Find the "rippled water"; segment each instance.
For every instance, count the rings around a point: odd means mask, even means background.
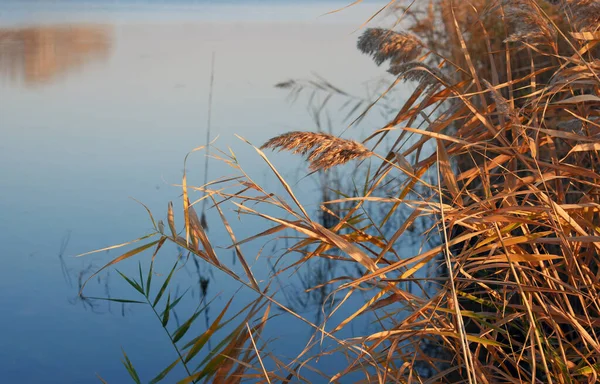
[[[324,17],[317,17],[339,5],[313,2],[309,5],[261,3],[251,5],[183,2],[173,6],[132,2],[115,4],[60,2],[0,2],[0,247],[2,258],[0,273],[0,330],[0,375],[2,382],[49,383],[75,383],[96,382],[96,372],[110,383],[126,382],[126,373],[120,362],[121,346],[126,350],[146,380],[174,359],[167,339],[147,309],[113,303],[80,300],[77,295],[80,284],[118,252],[112,251],[81,258],[72,256],[135,238],[150,231],[151,226],[145,210],[129,197],[142,201],[161,218],[165,215],[168,200],[179,202],[180,189],[172,185],[180,183],[185,153],[205,143],[211,57],[215,53],[215,83],[212,116],[212,137],[219,136],[215,146],[225,149],[230,146],[257,181],[269,183],[271,175],[262,161],[234,133],[247,138],[257,145],[284,131],[314,129],[315,125],[301,100],[291,106],[285,92],[272,86],[289,78],[310,78],[314,72],[356,94],[366,93],[364,81],[379,77],[383,72],[355,50],[356,29],[372,7]],[[237,288],[205,265],[189,265],[179,273],[177,284],[182,290],[191,285],[190,301],[202,300],[199,279],[209,279],[207,298],[218,296],[205,319],[214,318]],[[266,336],[285,335],[273,343],[275,350],[292,355],[294,350],[301,350],[311,332],[300,324],[272,321]],[[89,282],[88,296],[132,297],[133,293],[112,270]],[[294,181],[306,174],[306,166],[292,157],[274,156],[274,163]],[[195,153],[188,165],[191,181],[200,184],[203,179],[204,156]],[[219,216],[209,212],[210,235],[217,245],[229,245],[225,230],[212,224]],[[261,227],[251,221],[232,224],[241,238],[255,234]],[[178,251],[168,248],[156,263],[158,272],[167,272]],[[314,183],[297,184],[304,201],[316,203]],[[214,178],[233,172],[225,165],[211,159],[209,177]],[[251,295],[241,290],[234,305],[240,309]],[[251,244],[244,251],[252,262],[260,248]],[[306,305],[307,316],[318,316],[318,306]],[[125,272],[136,271],[137,260],[122,267]],[[222,249],[220,255],[230,261],[231,250]],[[257,273],[268,267],[258,261],[254,268]],[[329,370],[337,369],[333,359]]]

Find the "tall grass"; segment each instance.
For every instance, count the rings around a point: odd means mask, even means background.
[[[175,335],[186,336],[186,329],[168,330],[168,315],[177,298],[168,299],[157,309],[162,297],[149,299],[151,274],[129,282],[155,311],[181,357],[172,364],[189,368],[188,382],[204,379],[215,382],[281,382],[304,381],[299,367],[309,366],[318,356],[303,354],[287,362],[268,352],[268,345],[257,346],[261,329],[268,325],[269,309],[275,307],[313,327],[321,338],[338,343],[335,352],[347,358],[347,366],[334,375],[324,375],[327,382],[347,382],[347,374],[361,374],[364,382],[484,382],[572,383],[597,381],[600,370],[600,267],[600,158],[599,123],[600,62],[598,55],[600,5],[598,1],[473,0],[467,3],[449,0],[433,0],[427,3],[391,1],[382,11],[394,12],[403,19],[390,29],[366,29],[358,40],[358,48],[396,76],[387,93],[406,80],[418,83],[415,91],[384,126],[376,129],[362,142],[323,133],[291,132],[272,139],[263,146],[307,155],[311,170],[320,172],[350,162],[366,167],[365,157],[374,165],[359,196],[334,199],[323,204],[325,211],[342,203],[346,207],[331,226],[322,226],[312,215],[260,148],[253,147],[286,191],[282,196],[273,194],[251,179],[232,154],[219,157],[240,174],[198,187],[188,185],[185,174],[182,181],[183,228],[176,228],[173,205],[169,205],[166,224],[152,219],[155,239],[110,262],[107,267],[154,247],[156,252],[167,241],[175,243],[192,257],[213,266],[259,296],[239,318],[235,332],[208,355],[211,360],[195,369],[186,365],[221,323],[225,310],[207,331],[179,348]],[[239,246],[245,242],[262,240],[285,231],[296,232],[296,243],[288,245],[288,253],[300,254],[293,267],[302,269],[311,258],[358,266],[359,276],[338,275],[321,284],[344,298],[316,325],[278,300],[271,290],[271,282],[290,267],[277,268],[267,281],[257,278]],[[190,194],[201,191],[221,217],[244,273],[235,273],[214,248],[196,214]],[[269,230],[240,242],[225,218],[227,205],[240,216],[253,216],[273,224]],[[431,224],[417,235],[436,240],[416,254],[409,254],[399,241],[419,219]],[[366,313],[375,314],[381,331],[340,340],[336,335]],[[369,292],[363,306],[342,321],[331,324],[332,314],[357,292]],[[389,233],[381,230],[387,221],[403,212],[401,222]],[[365,207],[382,207],[380,217],[370,218]],[[381,187],[393,179],[398,187],[381,194]],[[385,150],[380,149],[384,140],[393,143]],[[135,373],[127,357],[124,364]],[[407,282],[419,290],[408,291]],[[361,112],[367,114],[377,103]]]

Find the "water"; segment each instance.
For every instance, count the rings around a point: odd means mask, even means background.
[[[182,2],[170,7],[164,3],[52,2],[0,2],[0,206],[1,294],[0,375],[2,382],[97,383],[96,372],[110,383],[126,382],[126,372],[120,362],[121,347],[126,349],[145,382],[175,358],[165,335],[147,308],[96,301],[82,301],[77,295],[81,282],[119,253],[113,251],[75,259],[74,255],[133,239],[152,230],[146,211],[130,197],[145,203],[159,218],[165,218],[167,201],[175,201],[178,220],[181,224],[179,189],[185,153],[205,142],[211,55],[216,54],[212,131],[218,148],[232,148],[253,177],[280,192],[269,170],[252,149],[233,135],[238,134],[258,144],[282,132],[316,128],[302,101],[292,105],[285,100],[286,92],[272,86],[290,78],[310,78],[314,72],[356,94],[365,94],[365,81],[378,78],[384,72],[355,50],[356,28],[374,6],[329,17],[317,17],[341,4],[313,2],[309,5],[230,2]],[[217,296],[208,316],[213,320],[238,287],[207,266],[191,264],[178,274],[177,286],[192,286],[189,303],[200,301],[199,277],[211,278],[207,299]],[[286,336],[272,344],[277,352],[301,350],[311,332],[290,320],[274,320],[268,326],[265,337]],[[112,270],[89,282],[88,296],[135,298],[135,293]],[[273,162],[294,181],[306,174],[306,167],[292,156],[273,155]],[[203,180],[204,157],[200,153],[192,155],[187,167],[192,184],[199,185]],[[210,236],[218,246],[231,244],[214,211],[209,213]],[[267,224],[247,219],[232,224],[240,239],[254,234]],[[316,208],[315,185],[308,182],[296,186],[311,210]],[[177,253],[171,246],[157,260],[157,272],[167,273]],[[209,178],[233,174],[224,164],[211,160]],[[127,273],[136,272],[138,259],[146,269],[148,254],[120,267]],[[253,296],[245,290],[237,294],[233,307],[240,308]],[[260,244],[243,247],[253,264]],[[231,263],[231,250],[219,249],[219,255]],[[266,268],[262,260],[255,265],[256,272]],[[350,136],[361,137],[363,128],[357,128]],[[333,359],[329,370],[336,372],[338,361]],[[339,133],[345,126],[339,123],[333,129]]]
[[[165,13],[171,21],[224,21],[269,22],[279,23],[305,21],[313,22],[319,20],[326,24],[336,23],[353,24],[350,32],[360,25],[373,13],[382,7],[387,3],[377,0],[366,0],[360,5],[345,9],[343,13],[328,14],[325,20],[321,20],[328,13],[344,8],[349,3],[343,0],[320,1],[316,0],[304,0],[300,2],[296,0],[283,1],[279,0],[149,0],[58,0],[51,1],[36,0],[1,0],[0,20],[6,25],[33,22],[41,23],[62,22],[67,20],[92,22],[100,20],[105,21],[109,20],[113,23],[139,21],[166,22]]]

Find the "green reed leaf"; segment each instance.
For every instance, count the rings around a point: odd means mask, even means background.
[[[216,319],[211,325],[208,330],[201,335],[191,348],[185,358],[184,362],[186,363],[196,356],[202,348],[208,341],[219,327],[219,324],[224,316],[231,303],[233,298],[229,300],[229,301]]]
[[[177,266],[178,262],[177,260],[176,262],[169,274],[167,278],[161,287],[154,301],[152,306],[155,307],[158,303],[162,297],[165,291],[168,286],[174,272]]]
[[[175,300],[170,303],[161,314],[161,317],[164,316],[166,310],[170,311],[173,310],[176,305],[181,301],[184,296],[191,288],[192,287],[188,287],[184,293],[182,294]]]
[[[163,380],[174,367],[177,366],[180,361],[180,359],[178,358],[174,361],[154,378],[148,383],[151,384],[155,384]]]
[[[170,315],[170,311],[169,309],[171,297],[169,292],[166,305],[166,310],[165,308],[164,314],[162,318],[162,323],[163,327],[166,327],[168,323]]]
[[[206,309],[214,299],[208,303],[201,308],[194,312],[194,314],[187,320],[174,332],[173,337],[173,342],[177,342],[183,337],[184,337],[187,332],[193,323],[198,317],[201,313],[205,311]]]
[[[117,269],[117,273],[131,285],[137,291],[141,294],[144,295],[144,291],[140,284],[133,279],[131,279],[124,274],[118,270]]]
[[[133,380],[137,384],[141,384],[141,382],[138,374],[127,355],[123,349],[122,352],[125,360],[122,361],[122,362]]]
[[[148,297],[149,297],[150,287],[151,289],[151,284],[153,273],[153,266],[154,262],[152,261],[151,261],[147,277],[146,282],[145,296]]]
[[[89,299],[99,300],[115,302],[119,303],[123,303],[142,304],[147,304],[146,302],[134,300],[126,299],[109,298],[95,297],[86,297]]]

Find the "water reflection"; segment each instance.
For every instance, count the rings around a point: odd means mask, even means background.
[[[42,26],[22,28],[0,29],[0,74],[15,82],[21,80],[27,85],[35,85],[48,83],[68,73],[79,69],[91,62],[105,60],[111,51],[112,40],[110,27],[101,26],[62,25],[60,26]]]

